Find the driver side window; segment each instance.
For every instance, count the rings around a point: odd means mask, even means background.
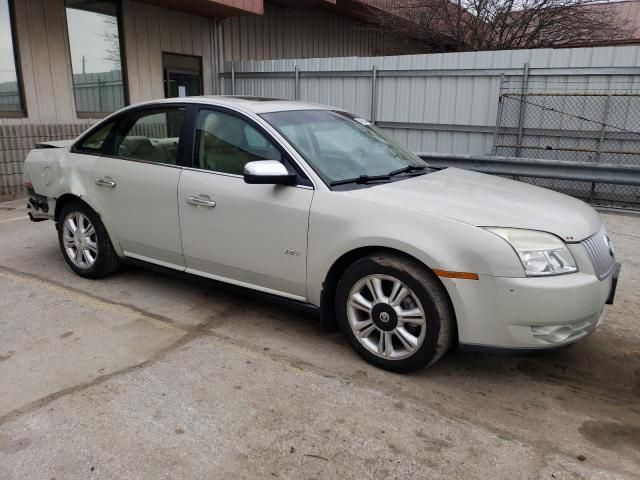
[[[242,175],[244,171],[244,167],[248,162],[263,160],[282,160],[282,156],[279,150],[260,132],[249,123],[237,116],[218,111],[208,110],[201,110],[198,115],[196,131],[196,146],[194,164],[196,168],[223,173]]]

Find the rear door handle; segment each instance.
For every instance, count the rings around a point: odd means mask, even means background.
[[[212,208],[216,206],[216,202],[201,197],[191,196],[187,196],[186,199],[187,203],[192,204],[190,205],[209,207],[207,208]]]
[[[116,182],[110,178],[108,177],[104,177],[102,178],[98,178],[94,181],[97,185],[106,187],[111,188],[115,188],[116,186]]]

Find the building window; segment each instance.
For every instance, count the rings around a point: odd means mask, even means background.
[[[165,97],[181,97],[202,95],[202,61],[201,57],[175,54],[169,53],[163,53],[163,64],[165,91]]]
[[[20,73],[17,66],[17,52],[15,35],[15,30],[12,23],[12,6],[10,0],[0,0],[0,115],[5,116],[21,116],[24,111],[21,84]]]
[[[126,103],[126,93],[124,83],[119,17],[119,3],[115,0],[65,0],[66,12],[72,67],[76,108],[79,113],[109,113],[124,107]]]

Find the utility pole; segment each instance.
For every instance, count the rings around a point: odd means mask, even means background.
[[[82,74],[84,75],[86,73],[85,70],[86,60],[84,55],[82,55]]]

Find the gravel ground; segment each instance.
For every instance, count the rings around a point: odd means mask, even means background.
[[[452,352],[431,369],[408,375],[393,374],[373,368],[358,358],[339,334],[322,332],[315,318],[237,291],[229,291],[196,279],[188,280],[130,266],[102,282],[85,280],[73,274],[62,259],[52,222],[32,223],[25,219],[24,201],[0,203],[0,479],[72,479],[255,478],[638,479],[640,474],[640,216],[602,214],[623,266],[615,305],[609,308],[605,323],[591,336],[570,348],[528,355],[499,355]]]

